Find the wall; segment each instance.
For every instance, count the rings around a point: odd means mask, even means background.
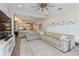
[[[17,32],[19,31],[19,23],[16,21],[14,21],[14,31]]]
[[[13,15],[12,11],[10,11],[6,4],[2,3],[0,3],[0,10],[2,10],[7,16],[11,18],[12,22],[12,34],[14,34],[14,18],[13,20],[14,15]]]
[[[43,30],[46,31],[51,32],[64,33],[74,34],[76,36],[78,43],[79,41],[79,7],[75,7],[77,8],[73,8],[71,11],[71,9],[65,12],[63,12],[57,15],[46,18],[46,19],[43,24]],[[70,21],[71,20],[76,24],[72,24],[58,25],[52,25],[53,21],[55,23],[61,23],[62,21],[66,22]]]
[[[7,4],[4,4],[0,3],[0,10],[1,10],[8,16],[10,16],[9,13],[8,9],[6,5]]]

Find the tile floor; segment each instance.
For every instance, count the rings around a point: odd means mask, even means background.
[[[79,56],[79,45],[75,45],[77,46],[72,50],[66,53],[64,53],[51,46],[44,42],[40,40],[36,40],[28,41],[24,38],[21,39],[20,52],[20,56]]]
[[[15,40],[16,38],[15,42],[16,44],[13,51],[11,56],[20,56],[20,42],[21,44],[20,38],[16,37]]]

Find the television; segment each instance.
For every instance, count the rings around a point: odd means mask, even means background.
[[[4,12],[0,10],[0,40],[5,38],[11,35],[11,20]]]

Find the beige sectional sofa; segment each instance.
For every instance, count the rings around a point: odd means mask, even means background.
[[[68,34],[55,33],[45,32],[40,32],[40,39],[43,41],[56,48],[63,52],[66,52],[72,50],[72,48],[76,47],[75,46],[74,35]]]
[[[28,41],[33,40],[38,40],[39,39],[39,35],[38,32],[36,32],[32,30],[28,30],[24,33],[26,33],[26,38]]]

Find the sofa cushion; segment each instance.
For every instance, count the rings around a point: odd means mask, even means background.
[[[62,35],[57,33],[53,33],[47,32],[45,34],[46,36],[50,36],[54,38],[59,39]]]
[[[66,35],[62,35],[60,38],[60,40],[63,40],[67,38],[67,36]]]
[[[38,33],[41,35],[45,35],[45,32],[42,31]]]

